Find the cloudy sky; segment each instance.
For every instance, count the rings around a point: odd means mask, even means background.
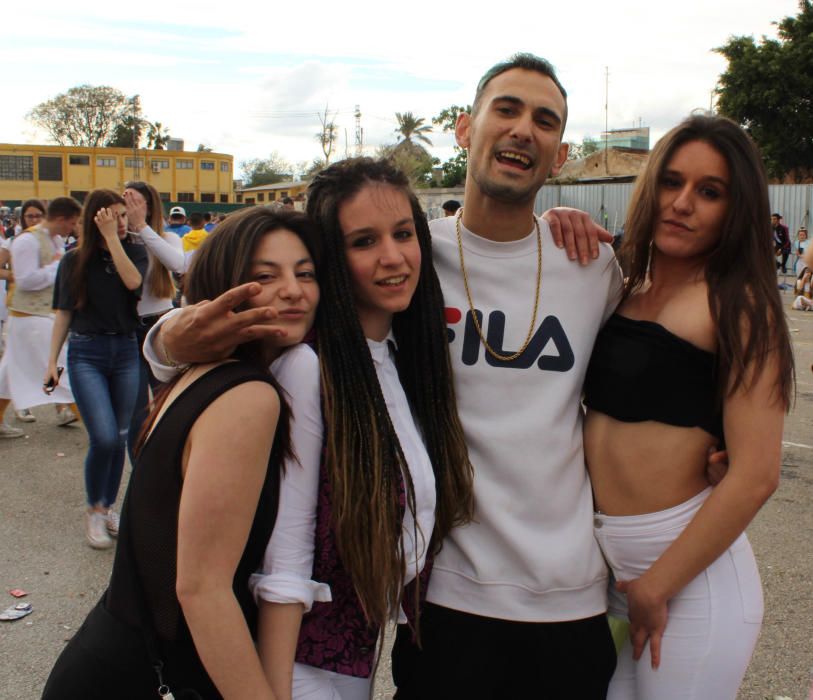
[[[405,5],[359,0],[341,3],[312,0],[286,3],[249,0],[233,4],[206,0],[140,0],[136,3],[39,1],[30,3],[13,0],[4,11],[5,36],[0,48],[6,101],[0,113],[0,143],[48,143],[24,116],[33,106],[78,84],[111,85],[129,95],[140,94],[145,118],[163,123],[192,150],[201,142],[240,161],[277,152],[291,162],[310,161],[322,153],[313,135],[320,129],[317,113],[328,107],[339,126],[339,156],[345,153],[345,131],[352,150],[355,130],[354,107],[359,104],[367,153],[395,140],[395,112],[410,111],[428,120],[449,105],[470,103],[479,76],[492,65],[515,51],[531,51],[552,61],[569,93],[570,116],[565,139],[578,142],[586,135],[597,136],[604,129],[605,67],[609,68],[609,127],[620,128],[641,124],[651,127],[655,139],[693,109],[708,108],[717,77],[726,68],[724,59],[711,51],[733,35],[775,36],[774,22],[798,11],[798,0],[677,0],[634,0],[558,2],[530,1],[447,3],[418,0]],[[443,159],[451,155],[452,135],[434,133],[432,153]]]

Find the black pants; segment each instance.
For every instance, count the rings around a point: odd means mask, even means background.
[[[603,700],[616,663],[615,650],[605,615],[574,621],[551,623],[515,622],[483,617],[427,604],[421,619],[421,650],[411,640],[411,631],[404,625],[399,626],[392,656],[393,676],[397,689],[395,700],[553,700],[575,698],[582,700]]]

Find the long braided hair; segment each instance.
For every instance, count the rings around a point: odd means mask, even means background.
[[[344,236],[339,223],[339,208],[366,186],[388,185],[403,193],[410,202],[421,252],[420,278],[408,309],[394,315],[393,331],[398,348],[397,365],[401,381],[434,468],[436,484],[436,524],[434,533],[420,533],[437,550],[451,527],[470,521],[473,513],[472,471],[456,407],[440,285],[432,263],[431,241],[427,221],[406,177],[389,162],[356,157],[336,163],[318,174],[309,187],[307,212],[322,231],[321,302],[316,322],[322,384],[328,470],[332,489],[333,526],[342,563],[350,575],[368,622],[384,625],[401,604],[406,564],[401,532],[403,513],[399,500],[399,483],[403,480],[407,508],[415,514],[414,490],[407,463],[387,409],[353,299],[352,282],[346,259]]]

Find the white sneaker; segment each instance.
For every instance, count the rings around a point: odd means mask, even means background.
[[[18,421],[24,422],[28,423],[36,421],[36,417],[33,415],[29,409],[23,409],[14,412]]]
[[[64,406],[57,410],[57,426],[65,426],[75,422],[79,419],[69,406]]]
[[[24,436],[24,431],[22,429],[13,427],[8,424],[4,422],[0,422],[0,439],[9,438],[15,438]]]
[[[120,514],[110,507],[105,515],[106,523],[106,528],[109,535],[114,538],[118,537],[119,532]]]
[[[90,511],[86,513],[86,535],[88,542],[93,549],[106,549],[113,546],[113,542],[107,530],[106,522],[106,514],[99,511]]]

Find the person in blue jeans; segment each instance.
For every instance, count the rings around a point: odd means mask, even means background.
[[[113,509],[121,481],[128,428],[135,407],[139,377],[137,329],[139,322],[137,306],[148,265],[146,249],[128,237],[125,200],[113,190],[100,189],[92,192],[86,200],[82,216],[82,234],[80,246],[65,255],[59,265],[54,290],[55,320],[44,390],[49,391],[58,384],[61,370],[56,366],[59,352],[69,332],[67,365],[74,396],[89,435],[89,447],[85,462],[85,483],[87,494],[86,535],[91,548],[108,549],[118,532],[118,515]]]

